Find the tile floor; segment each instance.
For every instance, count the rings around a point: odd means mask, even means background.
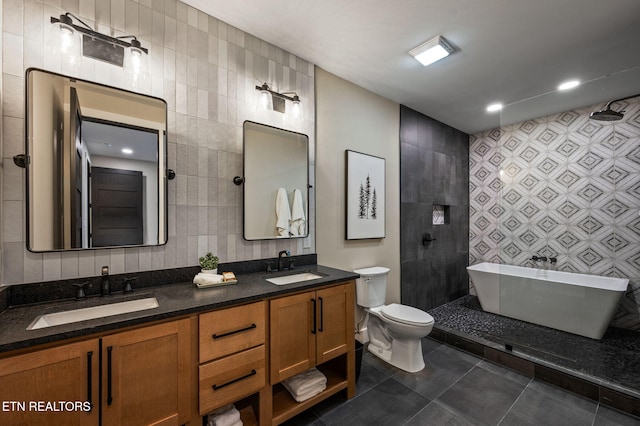
[[[426,425],[537,425],[597,426],[604,425],[640,425],[640,419],[628,415],[534,379],[525,376],[429,338],[424,338],[423,345],[426,368],[418,373],[410,374],[386,364],[365,350],[360,378],[357,383],[356,397],[347,401],[340,393],[285,423],[287,425],[373,425],[377,426]]]

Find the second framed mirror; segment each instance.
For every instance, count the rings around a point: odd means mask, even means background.
[[[243,235],[246,240],[255,240],[304,237],[308,236],[309,180],[309,140],[307,135],[273,127],[245,120],[243,127],[244,183]]]

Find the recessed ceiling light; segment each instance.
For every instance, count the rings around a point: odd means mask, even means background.
[[[128,148],[124,148],[120,151],[122,151],[122,153],[127,154],[131,154],[133,153],[132,149]]]
[[[442,36],[438,35],[432,39],[409,51],[409,54],[425,66],[427,66],[445,57],[454,52],[454,49]]]
[[[487,112],[495,112],[499,111],[503,108],[503,104],[499,103],[494,103],[487,106],[486,109]]]
[[[580,85],[580,81],[578,80],[572,80],[564,82],[558,86],[558,90],[561,91],[569,90],[574,88]]]

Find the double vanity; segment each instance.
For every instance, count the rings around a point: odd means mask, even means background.
[[[0,400],[16,402],[14,409],[1,413],[3,424],[34,424],[54,422],[58,424],[202,424],[202,416],[228,403],[234,403],[240,411],[244,424],[277,425],[342,390],[348,399],[355,395],[355,352],[353,335],[354,289],[356,274],[309,263],[290,271],[238,273],[238,284],[200,289],[190,282],[135,288],[133,293],[90,297],[83,300],[53,300],[36,304],[14,305],[0,313],[0,320],[4,326],[0,331]],[[321,394],[301,403],[296,402],[280,384],[283,380],[315,366],[328,378],[327,388]],[[11,303],[23,286],[7,287],[2,295]],[[38,401],[44,401],[45,405],[30,407]]]
[[[0,424],[153,425],[202,424],[203,415],[232,402],[240,409],[244,424],[277,425],[342,390],[348,399],[355,395],[354,301],[356,274],[317,265],[315,255],[307,254],[296,257],[296,269],[270,273],[275,259],[238,262],[219,267],[238,276],[238,283],[199,289],[191,282],[200,268],[190,267],[136,273],[138,277],[109,275],[105,266],[102,275],[82,280],[24,284],[0,288],[0,399],[3,403]],[[169,169],[168,153],[187,147],[182,144],[169,148],[168,104],[161,99],[33,68],[26,70],[25,153],[14,156],[14,164],[25,169],[26,249],[35,253],[164,246],[169,238],[168,180],[193,172],[176,160],[177,171]],[[246,120],[243,125],[243,175],[232,180],[243,188],[243,236],[246,241],[309,238],[309,207],[309,140],[306,135]],[[295,401],[280,382],[316,366],[328,379],[324,392],[300,403]],[[307,239],[304,250],[313,251]],[[277,216],[273,204],[280,202]],[[284,268],[278,257],[278,270]]]

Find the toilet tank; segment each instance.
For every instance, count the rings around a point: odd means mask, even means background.
[[[361,276],[356,281],[356,293],[357,305],[363,307],[375,307],[384,305],[386,297],[386,288],[389,269],[385,267],[377,266],[353,270]]]

